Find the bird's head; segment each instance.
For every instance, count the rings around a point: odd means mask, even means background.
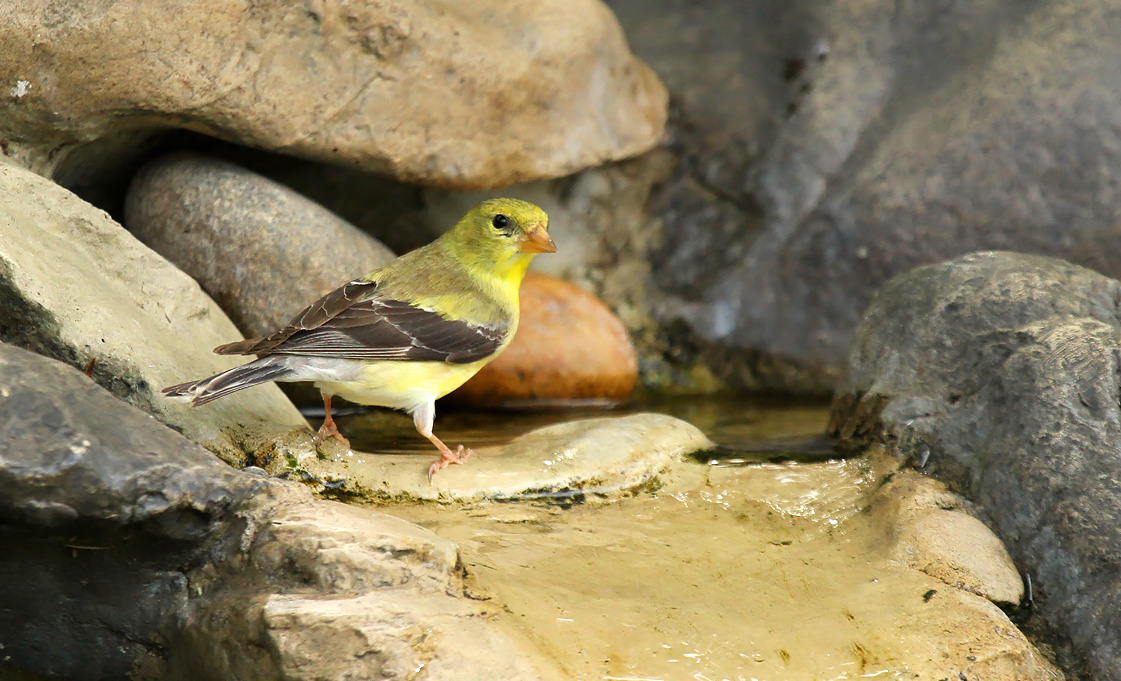
[[[446,236],[450,246],[460,257],[474,265],[493,268],[499,275],[509,273],[520,278],[534,255],[538,253],[555,253],[557,249],[548,233],[548,216],[541,208],[531,203],[517,199],[499,198],[484,201],[468,212]]]

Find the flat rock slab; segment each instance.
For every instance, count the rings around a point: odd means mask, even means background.
[[[531,431],[504,446],[481,447],[465,465],[451,466],[439,472],[430,484],[426,476],[429,464],[436,459],[436,451],[394,455],[333,450],[325,457],[299,461],[300,472],[321,482],[328,489],[373,500],[430,500],[434,501],[577,496],[609,497],[648,483],[684,454],[714,446],[701,431],[687,422],[665,415],[644,413],[627,416],[573,421]]]

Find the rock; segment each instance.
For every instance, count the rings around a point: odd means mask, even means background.
[[[834,401],[831,432],[853,445],[873,441],[886,441],[903,459],[948,482],[982,506],[1019,567],[1033,584],[1033,610],[1073,645],[1074,661],[1084,661],[1094,678],[1121,678],[1121,534],[1121,458],[1121,409],[1118,404],[1121,325],[1116,301],[1121,299],[1121,283],[1064,261],[1036,256],[991,252],[968,255],[942,264],[923,267],[893,280],[876,295],[854,338],[845,375]]]
[[[617,417],[577,420],[533,430],[502,446],[473,447],[476,453],[465,465],[451,466],[440,471],[430,484],[426,476],[429,465],[439,454],[433,449],[414,454],[338,451],[328,456],[302,457],[295,462],[278,456],[262,462],[273,474],[294,474],[343,497],[376,501],[451,500],[563,498],[612,498],[640,486],[655,484],[658,477],[683,455],[714,446],[702,432],[688,423],[666,415],[648,413]]]
[[[1007,248],[1060,256],[1120,277],[1121,262],[1111,256],[1121,212],[1114,188],[1121,173],[1121,149],[1115,112],[1121,109],[1121,91],[1112,86],[1121,58],[1110,46],[1121,23],[1107,0],[1029,5],[1008,1],[964,5],[941,0],[900,8],[885,0],[833,3],[610,0],[634,50],[664,78],[674,103],[665,150],[526,189],[553,217],[559,245],[580,241],[579,251],[542,264],[542,271],[585,285],[620,316],[638,347],[643,383],[663,389],[758,389],[827,395],[840,375],[848,342],[873,292],[889,278],[917,266],[979,249]]]
[[[235,464],[264,444],[284,450],[311,449],[306,421],[273,385],[246,391],[199,409],[160,395],[160,388],[236,366],[237,359],[211,354],[212,347],[238,337],[237,329],[189,277],[143,245],[109,217],[52,182],[9,163],[0,163],[0,195],[6,198],[0,213],[0,339],[60,360],[82,370],[90,368],[92,379],[120,398],[145,411]]]
[[[888,516],[884,524],[891,528],[890,554],[894,560],[917,569],[952,586],[974,593],[1002,606],[1018,606],[1024,598],[1023,581],[1003,543],[983,522],[965,510],[966,501],[945,489],[942,483],[911,470],[903,470],[894,474],[891,480],[878,490],[873,500],[873,512]]]
[[[908,669],[898,676],[906,679],[905,672],[914,673],[912,678],[933,680],[974,679],[988,681],[1062,681],[1064,677],[998,607],[984,598],[963,590],[942,588],[940,582],[931,579],[930,589],[915,594],[915,599],[926,599],[927,608],[893,635],[900,637],[928,637],[937,642],[938,635],[947,632],[968,632],[968,640],[962,642],[963,649],[936,647],[916,665],[917,670]]]
[[[1023,583],[1004,545],[983,522],[965,513],[956,511],[932,511],[906,524],[900,529],[895,547],[896,558],[952,586],[975,593],[999,605],[1016,607],[1023,600]]]
[[[521,286],[521,317],[515,338],[502,354],[448,398],[469,405],[499,405],[510,406],[576,404],[618,404],[628,399],[637,381],[637,362],[634,348],[623,325],[602,302],[579,287],[555,278],[530,272]]]
[[[344,283],[364,275],[392,260],[395,255],[374,239],[305,197],[260,175],[224,161],[185,153],[167,156],[150,163],[135,177],[128,195],[125,216],[126,226],[142,241],[192,277],[226,311],[247,337],[266,336],[285,324],[310,303]]]
[[[666,91],[651,71],[631,55],[615,17],[599,0],[507,3],[490,0],[451,9],[429,0],[253,7],[240,0],[211,3],[205,13],[184,12],[172,4],[133,2],[96,8],[77,2],[61,4],[37,0],[7,10],[0,34],[0,82],[4,87],[0,116],[11,153],[42,174],[51,175],[70,159],[92,174],[143,135],[159,129],[186,128],[234,142],[334,164],[353,164],[407,181],[449,187],[483,187],[564,175],[596,163],[641,153],[660,141],[666,113]],[[85,155],[80,144],[98,150]]]
[[[467,597],[456,545],[419,527],[383,514],[313,499],[305,486],[239,471],[101,389],[75,369],[0,342],[0,481],[6,490],[0,501],[5,550],[0,562],[0,628],[4,633],[3,672],[67,679],[138,678],[184,679],[385,678],[394,671],[425,669],[427,678],[557,679],[553,666],[519,637],[499,625],[492,607]]]

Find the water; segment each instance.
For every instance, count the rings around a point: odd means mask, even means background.
[[[821,681],[837,679],[1054,678],[1041,660],[1041,674],[999,675],[1007,639],[987,634],[1002,615],[989,603],[887,559],[891,528],[869,511],[869,498],[890,471],[871,457],[837,460],[820,436],[828,417],[824,405],[695,399],[640,405],[687,419],[705,430],[723,448],[681,465],[691,472],[681,483],[607,504],[561,505],[540,500],[516,503],[408,504],[383,508],[459,543],[468,574],[469,593],[491,599],[499,616],[526,635],[559,664],[567,679],[625,681]],[[530,428],[603,412],[555,411],[517,414],[442,412],[436,431],[452,442],[500,444]],[[413,431],[408,417],[381,413],[339,419],[357,448],[427,451],[431,446]]]
[[[704,397],[648,400],[617,409],[587,408],[498,411],[475,411],[438,408],[434,432],[447,443],[460,443],[477,448],[502,445],[533,429],[567,421],[649,411],[665,413],[692,423],[704,431],[717,443],[726,447],[714,455],[734,460],[739,452],[749,459],[772,459],[787,454],[799,460],[819,459],[831,449],[821,438],[827,413],[826,405],[820,403]],[[381,454],[436,453],[431,444],[417,433],[410,417],[394,410],[344,412],[335,419],[355,450],[377,452]],[[322,417],[322,411],[309,411],[312,421]]]

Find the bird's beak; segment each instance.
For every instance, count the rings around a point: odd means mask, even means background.
[[[557,249],[553,241],[542,225],[537,225],[526,232],[525,237],[519,245],[519,251],[530,253],[556,253]]]

